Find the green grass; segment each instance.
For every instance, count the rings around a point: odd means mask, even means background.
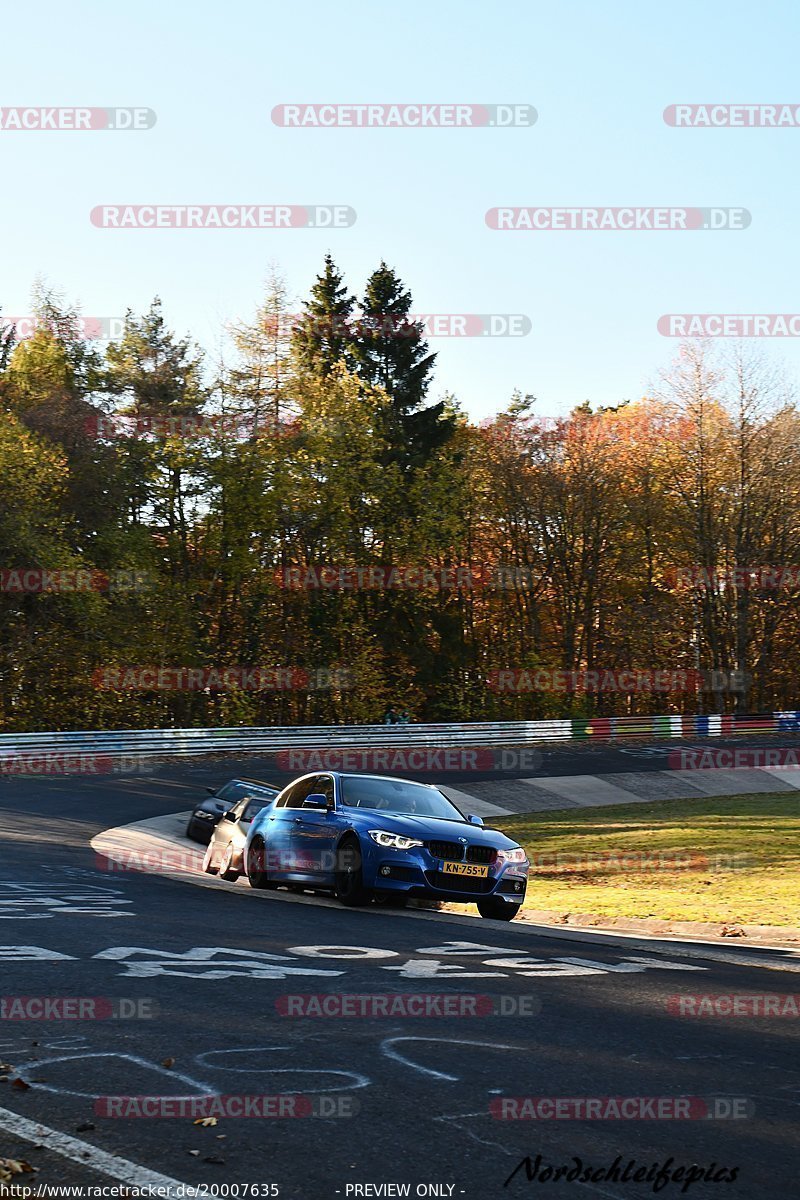
[[[796,796],[784,793],[641,803],[593,809],[538,813],[504,818],[497,826],[525,847],[532,862],[525,907],[621,918],[655,918],[694,921],[800,927],[800,791]],[[695,858],[696,869],[681,869],[673,862],[664,867],[632,870],[590,858],[600,854],[678,854],[708,857],[712,867]],[[567,855],[557,870],[548,857],[536,864],[538,856]]]

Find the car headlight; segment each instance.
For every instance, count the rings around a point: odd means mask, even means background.
[[[369,835],[377,844],[383,848],[390,848],[400,850],[405,850],[423,845],[423,841],[410,838],[394,833],[382,830],[369,830]]]
[[[521,847],[517,847],[509,850],[498,850],[498,858],[505,863],[513,863],[520,864],[526,862],[526,855],[525,850]]]

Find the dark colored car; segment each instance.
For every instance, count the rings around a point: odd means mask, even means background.
[[[502,920],[513,919],[525,899],[529,861],[523,848],[499,831],[485,828],[479,816],[463,814],[436,786],[388,777],[329,772],[305,775],[285,788],[275,801],[257,815],[248,830],[243,867],[253,888],[302,885],[330,891],[346,906],[362,905],[372,901],[401,904],[413,897],[476,904],[482,916]]]
[[[215,828],[224,813],[230,810],[240,800],[248,796],[265,797],[265,802],[275,797],[280,790],[261,781],[237,778],[229,781],[218,789],[208,788],[209,797],[196,806],[187,823],[186,836],[190,839],[205,845],[209,843]]]

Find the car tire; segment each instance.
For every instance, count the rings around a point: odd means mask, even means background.
[[[257,889],[271,889],[278,886],[269,879],[266,869],[266,847],[262,837],[255,837],[251,843],[246,856],[246,871],[250,887]]]
[[[202,866],[203,871],[212,875],[216,875],[218,871],[217,867],[213,865],[213,838],[209,843],[207,847]]]
[[[220,878],[226,881],[235,882],[239,877],[240,872],[232,866],[233,852],[233,844],[229,843],[225,849],[221,859],[218,873]]]
[[[510,921],[515,917],[521,906],[509,903],[503,900],[492,897],[477,902],[478,911],[483,918],[505,921]]]
[[[363,885],[363,869],[360,845],[356,838],[348,837],[339,844],[336,854],[334,893],[339,902],[348,907],[358,907],[368,904],[372,897],[371,891]]]

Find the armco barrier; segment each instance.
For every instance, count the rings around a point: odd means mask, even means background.
[[[587,718],[564,720],[488,723],[448,723],[399,726],[366,726],[255,728],[69,731],[1,734],[0,739],[0,761],[7,755],[39,753],[162,756],[187,756],[226,752],[264,753],[295,748],[435,747],[519,745],[590,739],[595,740],[712,737],[751,734],[800,732],[800,709],[763,716],[701,715],[686,716],[674,715]]]

